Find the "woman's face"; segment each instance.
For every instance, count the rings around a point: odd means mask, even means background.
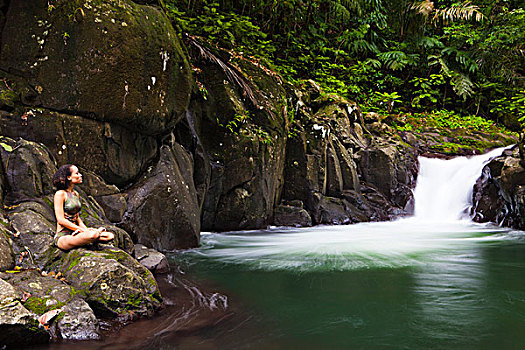
[[[71,184],[78,184],[82,183],[82,175],[79,171],[77,167],[73,165],[70,169],[71,170],[71,174],[68,178]]]

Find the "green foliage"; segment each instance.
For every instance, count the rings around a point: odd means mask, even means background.
[[[396,129],[403,131],[421,131],[431,129],[467,129],[481,131],[490,133],[505,132],[507,131],[497,125],[494,121],[488,120],[482,117],[473,115],[461,115],[445,110],[435,110],[425,113],[404,114],[397,116],[393,124]]]
[[[273,1],[251,0],[165,0],[165,10],[180,30],[231,50],[244,57],[253,56],[291,82],[299,82],[303,79],[315,79],[327,93],[336,93],[361,104],[364,111],[375,111],[386,114],[399,112],[415,115],[435,110],[445,110],[458,117],[457,123],[472,124],[467,115],[480,116],[496,120],[505,120],[514,113],[518,113],[523,123],[523,110],[520,106],[522,93],[525,89],[525,9],[515,1],[418,1],[398,0],[394,1],[372,0],[289,0]]]
[[[513,115],[517,116],[519,122],[525,125],[525,90],[522,90],[515,93],[515,95],[509,98],[505,97],[493,101],[493,107],[490,111],[493,113],[501,115]]]
[[[411,106],[420,109],[424,109],[425,106],[435,106],[439,102],[441,95],[441,88],[445,83],[445,77],[441,74],[431,74],[429,78],[415,77],[409,81],[413,86],[413,98],[411,102]]]
[[[401,96],[396,92],[389,93],[376,91],[372,93],[367,110],[368,111],[372,111],[385,113],[389,113],[393,111],[396,105],[402,102]]]
[[[243,111],[235,114],[233,119],[231,119],[228,123],[224,125],[220,123],[219,118],[217,118],[217,124],[222,127],[229,131],[229,132],[233,134],[237,134],[242,125],[247,123],[252,119],[247,111]]]

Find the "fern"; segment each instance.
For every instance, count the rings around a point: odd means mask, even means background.
[[[424,36],[419,40],[418,45],[423,47],[427,49],[438,48],[442,48],[445,46],[444,45],[438,38]]]
[[[469,77],[461,73],[455,73],[451,79],[451,83],[453,87],[454,92],[459,96],[466,100],[466,98],[472,95],[474,91],[473,90],[473,84]]]
[[[401,51],[391,51],[378,54],[379,60],[383,62],[386,68],[396,71],[396,70],[400,70],[404,68],[408,65],[414,65],[417,61],[420,55],[414,54],[410,54],[408,55]]]
[[[458,20],[471,20],[472,18],[476,21],[482,21],[484,17],[482,13],[479,11],[479,7],[470,3],[470,1],[466,1],[460,4],[454,4],[448,8],[435,10],[433,21],[435,21],[441,17],[445,23],[450,22],[454,22]]]
[[[470,4],[470,1],[465,1],[460,4],[453,4],[452,6],[442,9],[436,9],[434,6],[434,2],[427,0],[419,2],[416,2],[412,4],[411,8],[420,14],[427,18],[429,18],[432,13],[433,15],[431,20],[433,24],[437,24],[438,19],[442,19],[444,23],[455,22],[461,20],[465,20],[467,21],[473,19],[478,22],[483,20],[484,16],[480,11],[478,6]]]

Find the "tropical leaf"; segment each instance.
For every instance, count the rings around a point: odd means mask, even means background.
[[[441,9],[436,9],[434,6],[434,2],[427,0],[419,2],[416,2],[412,4],[411,8],[428,19],[433,14],[431,21],[436,24],[439,19],[442,19],[444,23],[455,22],[461,20],[465,20],[467,21],[473,19],[478,22],[483,20],[484,17],[478,6],[472,5],[470,1],[465,1],[459,4],[454,4],[449,7]]]
[[[13,150],[12,146],[9,145],[4,143],[0,143],[0,145],[4,150],[8,152],[12,152]]]
[[[433,20],[434,21],[441,17],[445,23],[450,22],[454,22],[460,20],[469,20],[473,19],[478,22],[483,20],[484,16],[480,11],[478,6],[470,4],[470,1],[466,1],[460,4],[453,4],[451,7],[442,9],[436,9],[434,13]]]
[[[413,3],[411,7],[412,9],[416,10],[417,13],[421,14],[426,17],[428,17],[434,10],[434,4],[432,1],[426,0],[425,1],[417,2]]]
[[[370,59],[367,59],[363,62],[373,68],[378,69],[381,67],[381,62],[378,60],[373,59],[369,58]]]
[[[473,84],[469,77],[464,74],[460,73],[456,73],[452,78],[451,83],[456,94],[464,99],[465,99],[473,94]]]
[[[438,39],[433,37],[424,36],[422,37],[421,37],[418,43],[418,45],[423,47],[427,49],[436,48],[443,48],[444,44]]]
[[[414,54],[410,54],[408,55],[401,51],[395,50],[397,51],[391,51],[378,54],[379,60],[383,62],[386,68],[393,70],[400,70],[404,68],[408,65],[412,65],[416,63],[420,55]]]

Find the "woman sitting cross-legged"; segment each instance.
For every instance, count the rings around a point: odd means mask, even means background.
[[[54,240],[56,245],[63,250],[68,250],[78,247],[97,242],[109,242],[114,238],[114,234],[106,230],[102,227],[98,229],[86,227],[79,215],[81,208],[81,203],[79,195],[74,189],[74,185],[82,183],[82,176],[76,166],[68,164],[60,167],[55,174],[53,178],[53,184],[57,190],[54,197],[54,209],[57,221],[57,231]]]

